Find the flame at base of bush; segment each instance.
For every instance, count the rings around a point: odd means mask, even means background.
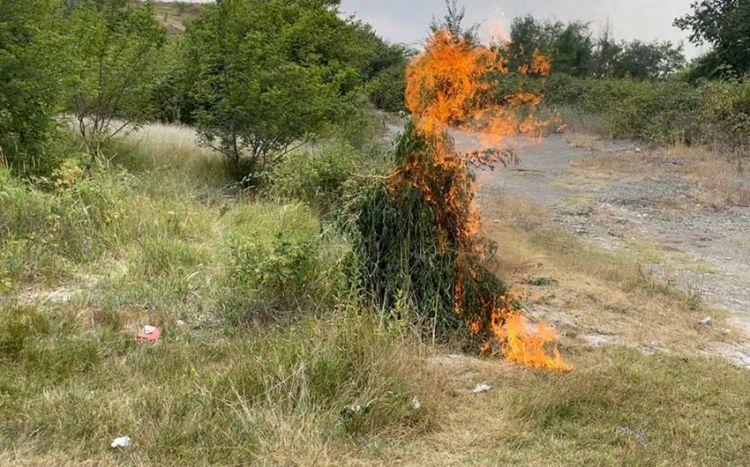
[[[491,341],[485,344],[482,349],[483,353],[488,353],[496,341],[501,346],[503,357],[506,361],[516,363],[533,368],[537,368],[562,373],[571,371],[573,367],[565,362],[556,346],[557,337],[554,328],[540,322],[533,324],[520,312],[505,312],[496,312],[490,327],[495,342]]]
[[[574,368],[565,362],[557,347],[557,336],[554,328],[541,322],[531,323],[518,309],[518,299],[512,291],[499,298],[486,326],[490,336],[489,340],[481,347],[481,354],[494,354],[501,353],[503,358],[508,362],[517,363],[528,367],[563,373],[570,371]],[[469,323],[470,332],[475,335],[485,330],[483,324],[479,319]]]

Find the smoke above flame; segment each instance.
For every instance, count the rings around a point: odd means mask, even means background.
[[[511,135],[541,136],[544,128],[552,122],[538,117],[542,96],[532,92],[519,90],[511,84],[510,76],[547,76],[551,69],[550,61],[536,51],[530,63],[520,64],[512,71],[500,45],[492,47],[479,44],[470,38],[453,34],[447,30],[439,30],[427,41],[423,52],[414,58],[407,69],[406,104],[412,115],[410,142],[423,141],[427,143],[406,152],[397,181],[408,183],[419,189],[432,207],[441,235],[438,246],[454,245],[471,255],[481,255],[483,250],[479,235],[480,223],[479,209],[474,200],[474,178],[470,169],[472,165],[507,165],[518,161],[513,153],[499,148],[503,139]],[[506,360],[532,367],[562,372],[571,370],[555,347],[556,337],[553,328],[540,323],[532,327],[526,318],[517,311],[517,300],[510,294],[497,297],[468,300],[465,285],[478,277],[476,263],[459,257],[454,302],[454,312],[467,320],[469,331],[474,335],[487,334],[492,338],[481,348],[484,353],[499,347]],[[448,132],[449,127],[476,134],[481,144],[481,149],[466,153],[458,153]]]

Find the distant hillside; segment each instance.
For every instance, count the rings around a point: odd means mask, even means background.
[[[198,17],[203,13],[203,5],[194,3],[170,2],[155,2],[155,6],[156,14],[159,19],[165,26],[170,34],[178,33],[185,30],[185,23]]]

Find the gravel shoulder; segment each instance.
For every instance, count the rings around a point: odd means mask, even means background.
[[[690,162],[671,151],[652,150],[631,141],[606,141],[579,135],[553,135],[542,139],[512,138],[507,144],[516,151],[522,161],[519,165],[495,170],[478,170],[479,201],[483,208],[504,196],[511,196],[531,202],[544,208],[553,227],[569,232],[606,250],[627,252],[661,280],[705,301],[712,307],[727,313],[728,320],[750,339],[750,207],[737,205],[717,207],[705,203],[705,187],[691,175]],[[728,346],[720,352],[737,363],[750,367],[750,348],[739,346]],[[470,135],[455,133],[458,149],[471,149],[475,142]]]

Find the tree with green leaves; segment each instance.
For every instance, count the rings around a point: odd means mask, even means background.
[[[351,34],[347,41],[350,49],[349,55],[351,63],[357,66],[359,73],[371,102],[379,109],[393,112],[405,110],[406,68],[409,61],[417,52],[401,44],[391,44],[380,37],[370,25],[357,21],[347,24]]]
[[[563,29],[557,37],[554,45],[553,60],[553,66],[555,71],[568,74],[579,77],[590,76],[592,69],[593,43],[589,29],[589,24],[580,22],[571,22]]]
[[[71,105],[80,132],[91,155],[98,155],[102,144],[127,129],[144,121],[149,115],[149,91],[151,71],[155,64],[158,50],[164,42],[165,30],[154,16],[152,1],[142,3],[125,0],[84,0],[70,5],[67,39],[72,52],[72,64],[75,69],[76,83]]]
[[[609,23],[596,41],[592,37],[588,23],[575,22],[565,23],[558,21],[540,21],[528,15],[513,20],[511,27],[511,40],[506,49],[511,65],[529,62],[536,50],[552,59],[553,71],[579,77],[593,76],[598,78],[627,77],[642,79],[664,79],[683,67],[685,62],[682,45],[675,46],[670,42],[659,42],[645,43],[638,40],[617,42],[612,36]]]
[[[554,71],[569,74],[575,76],[586,76],[591,73],[592,67],[593,44],[588,24],[579,22],[573,22],[566,24],[559,21],[539,21],[530,15],[513,19],[511,26],[510,41],[507,52],[509,56],[511,67],[515,68],[519,64],[528,63],[532,60],[533,54],[538,51],[551,59]]]
[[[667,78],[686,65],[682,46],[674,46],[670,41],[646,43],[635,40],[630,42],[623,42],[614,64],[613,73],[615,77],[628,77],[640,79],[649,79],[653,80]]]
[[[710,55],[708,59],[712,66],[704,71],[710,76],[732,75],[737,76],[750,76],[750,3],[746,0],[703,0],[690,4],[694,12],[675,20],[675,26],[690,32],[690,40],[696,44],[710,43],[714,50]]]
[[[48,142],[58,127],[57,115],[63,110],[66,87],[67,63],[60,24],[63,12],[58,0],[3,0],[0,4],[0,162],[4,161],[26,172],[44,173],[52,163]]]
[[[195,113],[201,143],[217,150],[236,163],[247,161],[246,176],[273,163],[292,146],[313,138],[330,123],[344,119],[352,109],[352,98],[360,88],[359,71],[348,61],[347,26],[338,14],[338,0],[223,0],[207,6],[202,17],[189,25],[186,32],[186,54],[189,68],[194,75],[191,91],[197,106]]]
[[[613,37],[611,24],[608,21],[595,43],[592,59],[592,72],[595,78],[608,78],[613,76],[616,61],[622,50],[621,45],[617,43]]]
[[[468,27],[464,26],[465,14],[465,8],[458,6],[457,0],[445,0],[446,12],[444,16],[439,20],[433,17],[430,29],[433,34],[440,30],[447,30],[451,33],[453,37],[457,39],[461,38],[468,42],[472,43],[478,41],[478,31],[479,25],[475,24]]]
[[[537,50],[548,56],[551,51],[550,44],[545,43],[547,38],[544,24],[540,23],[531,15],[514,18],[511,25],[510,37],[510,41],[507,45],[507,51],[512,69],[517,69],[520,64],[531,62],[534,52]]]
[[[149,95],[150,106],[153,110],[152,115],[153,120],[169,123],[179,122],[188,125],[195,125],[195,117],[196,103],[194,97],[191,93],[191,84],[193,76],[187,58],[186,41],[184,35],[178,35],[171,38],[160,51],[150,78]]]

